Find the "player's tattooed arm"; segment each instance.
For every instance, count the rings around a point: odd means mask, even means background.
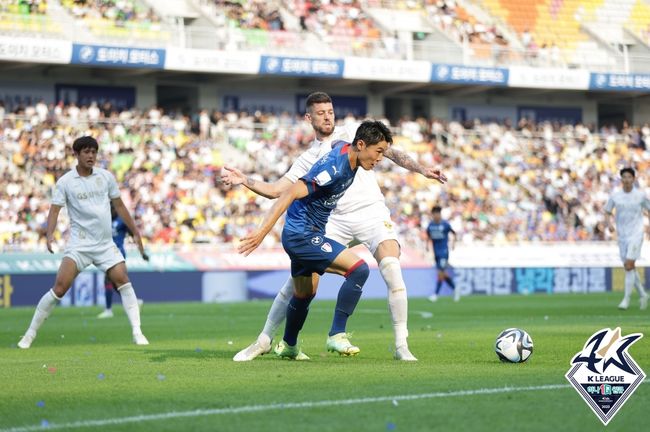
[[[389,147],[384,154],[385,156],[396,164],[412,172],[416,172],[428,178],[436,180],[439,182],[444,184],[447,180],[446,176],[442,172],[441,170],[429,167],[424,167],[404,152],[391,147]]]

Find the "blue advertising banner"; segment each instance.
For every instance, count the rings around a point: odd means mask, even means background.
[[[306,76],[336,78],[343,78],[344,62],[342,59],[324,59],[312,58],[290,57],[266,56],[261,56],[260,69],[260,74],[286,75],[289,76]]]
[[[612,291],[612,268],[597,267],[593,268],[581,267],[557,267],[555,268],[457,268],[453,270],[456,289],[459,289],[462,295],[478,294],[493,295],[547,293],[592,293]]]
[[[284,284],[289,276],[289,270],[270,270],[266,271],[220,271],[216,272],[184,271],[166,272],[130,271],[129,275],[138,296],[146,302],[180,302],[185,301],[228,302],[259,298],[273,298]],[[612,291],[614,286],[621,288],[623,277],[622,270],[602,267],[540,267],[536,268],[452,268],[451,273],[457,289],[462,296],[477,295],[518,295],[572,293],[590,294]],[[0,308],[36,305],[44,292],[52,286],[55,274],[0,274]],[[73,285],[61,302],[61,306],[91,306],[104,304],[104,273],[86,271],[78,275]],[[422,298],[432,294],[437,276],[433,268],[423,269],[404,269],[403,276],[411,298]],[[364,290],[364,298],[386,298],[385,284],[378,269],[371,269],[369,278]],[[336,299],[342,280],[339,275],[325,274],[319,283],[319,299]],[[441,295],[451,295],[451,289],[444,283]],[[650,279],[650,268],[645,268],[646,279]]]
[[[600,73],[591,73],[590,80],[590,84],[589,88],[593,90],[637,91],[650,92],[650,74],[622,74]]]
[[[508,69],[470,66],[437,64],[432,65],[431,82],[489,85],[506,86],[509,78],[509,73]]]
[[[163,69],[165,64],[165,49],[110,46],[79,44],[73,44],[71,64],[102,66],[136,68],[142,68]]]
[[[179,272],[129,272],[129,277],[139,298],[147,302],[201,301],[203,293],[202,284],[202,273],[195,271],[183,271]],[[0,276],[0,308],[5,307],[30,306],[36,305],[44,293],[52,286],[55,276],[51,274],[5,274]],[[78,275],[71,288],[61,301],[61,306],[91,306],[104,304],[104,274],[86,271]]]

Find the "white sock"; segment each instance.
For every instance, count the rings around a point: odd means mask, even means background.
[[[647,294],[644,287],[637,269],[634,270],[635,276],[635,287],[637,288],[638,292],[641,297],[647,296]]]
[[[269,344],[281,324],[285,321],[287,310],[287,306],[293,294],[294,289],[293,278],[290,276],[276,296],[268,313],[264,328],[257,339]]]
[[[131,283],[129,282],[117,288],[121,297],[123,306],[132,327],[132,330],[134,334],[142,333],[141,328],[140,314],[139,307],[136,295]]]
[[[625,284],[624,288],[625,292],[624,295],[624,299],[627,299],[628,302],[630,298],[635,284],[636,278],[636,272],[635,270],[631,270],[629,271],[625,271]]]
[[[399,259],[395,257],[384,257],[379,264],[380,272],[386,283],[388,291],[388,304],[394,328],[396,348],[403,346],[407,346],[408,328],[407,330],[408,308],[408,302],[406,289],[401,270]]]
[[[49,317],[56,305],[60,302],[61,298],[57,297],[51,288],[43,295],[36,307],[33,318],[27,331],[29,333],[36,333],[42,325],[45,320]]]

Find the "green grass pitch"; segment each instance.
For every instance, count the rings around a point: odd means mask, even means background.
[[[244,364],[231,361],[236,352],[254,340],[264,322],[270,301],[261,301],[238,304],[144,304],[143,329],[152,344],[146,348],[131,344],[129,323],[119,305],[114,319],[96,320],[99,308],[58,308],[42,328],[31,349],[23,351],[14,346],[31,319],[33,308],[0,309],[0,431],[38,429],[141,431],[215,430],[220,431],[322,431],[326,430],[373,431],[593,431],[606,430],[574,389],[568,387],[564,377],[571,359],[596,329],[620,326],[624,334],[640,332],[646,335],[629,350],[641,368],[650,373],[650,311],[639,311],[636,298],[630,311],[618,311],[619,292],[599,295],[549,295],[463,298],[458,304],[445,297],[435,304],[422,299],[410,300],[410,347],[419,360],[416,364],[392,360],[392,330],[385,300],[362,300],[348,327],[362,352],[357,357],[345,358],[324,352],[334,302],[315,300],[301,337],[303,350],[313,358],[310,362],[287,361],[268,355]],[[527,329],[535,342],[534,354],[526,364],[501,364],[492,350],[495,336],[507,326]],[[650,419],[650,386],[646,380],[607,426],[608,431],[645,430]]]

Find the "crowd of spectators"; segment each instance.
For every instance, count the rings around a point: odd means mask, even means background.
[[[230,0],[201,0],[201,4],[210,8],[215,12],[234,23],[236,27],[244,29],[256,29],[272,31],[278,31],[285,30],[285,26],[280,11],[280,0],[267,1],[261,0],[242,1]]]
[[[43,15],[47,13],[47,0],[6,0],[4,1],[0,1],[0,12],[25,15]]]
[[[67,8],[74,17],[89,20],[106,20],[113,23],[117,26],[123,26],[128,23],[133,23],[137,25],[143,25],[160,22],[160,17],[155,13],[153,9],[135,0],[61,0],[62,5]]]
[[[502,36],[494,25],[485,23],[470,14],[454,0],[427,0],[424,7],[427,14],[434,23],[449,34],[454,36],[460,40],[472,43],[480,42],[489,44],[504,40]]]
[[[238,238],[257,226],[273,203],[240,187],[227,189],[218,181],[221,168],[226,162],[269,182],[281,177],[314,136],[310,126],[299,117],[288,114],[217,112],[202,111],[190,116],[169,114],[160,109],[116,111],[108,104],[53,106],[42,102],[10,113],[0,107],[0,225],[0,250],[44,250],[44,234],[51,190],[57,178],[75,165],[70,143],[78,136],[91,133],[100,143],[99,164],[114,172],[123,191],[124,200],[132,210],[149,246],[205,243],[231,249]],[[404,244],[424,248],[426,241],[423,235],[433,204],[440,204],[462,242],[514,243],[528,241],[565,241],[604,240],[612,238],[603,225],[605,200],[618,182],[618,169],[631,164],[639,171],[639,187],[649,186],[644,174],[650,167],[650,126],[594,130],[582,125],[533,124],[524,120],[516,125],[447,122],[421,118],[413,120],[404,119],[393,126],[396,132],[396,144],[424,165],[441,167],[450,180],[443,186],[384,161],[377,176]],[[56,241],[63,247],[67,228],[66,214],[62,212]],[[265,241],[264,246],[279,246],[281,225]],[[349,115],[340,122],[357,121]]]

